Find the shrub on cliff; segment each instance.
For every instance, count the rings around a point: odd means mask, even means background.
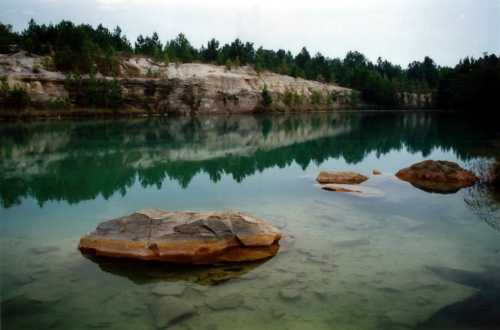
[[[320,106],[323,102],[323,96],[321,92],[317,90],[313,90],[311,93],[310,100],[312,105],[316,106]]]
[[[265,107],[269,107],[272,103],[273,102],[271,93],[268,91],[267,86],[264,86],[264,87],[261,93],[262,101],[262,105]]]
[[[352,90],[350,94],[350,106],[354,108],[355,108],[359,105],[360,101],[360,93],[356,91]]]
[[[67,77],[66,83],[66,87],[70,94],[70,97],[75,105],[84,107],[88,107],[111,108],[115,109],[123,105],[123,96],[120,84],[117,80],[98,79],[93,76],[89,78],[82,78],[79,76],[73,76],[71,75]]]
[[[21,87],[17,86],[10,88],[5,79],[0,82],[0,106],[5,109],[9,110],[10,109],[23,109],[29,106],[31,102],[29,95],[25,89]]]

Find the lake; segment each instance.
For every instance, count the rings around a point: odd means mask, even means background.
[[[496,327],[473,308],[470,299],[478,299],[492,314],[499,310],[500,286],[494,274],[500,274],[500,201],[481,189],[467,188],[453,194],[430,194],[394,177],[395,171],[425,159],[450,160],[473,170],[499,154],[489,143],[499,138],[497,131],[471,125],[467,120],[440,113],[423,112],[402,114],[386,113],[336,113],[186,117],[172,118],[0,123],[0,248],[2,329],[157,329],[159,315],[173,313],[179,306],[169,306],[163,296],[166,291],[194,307],[192,315],[171,321],[171,329],[475,329],[474,324]],[[194,268],[87,258],[77,250],[79,237],[93,230],[99,222],[146,208],[160,208],[170,210],[241,210],[267,220],[284,232],[279,254],[262,263]],[[321,190],[314,181],[320,170],[352,170],[371,176],[366,185],[380,192],[376,196],[363,197]],[[370,175],[375,168],[383,175]]]

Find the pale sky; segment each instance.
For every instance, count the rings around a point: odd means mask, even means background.
[[[56,23],[63,19],[69,19],[77,23],[103,24],[112,30],[118,24],[133,44],[138,34],[149,34],[156,30],[163,41],[173,38],[180,32],[184,32],[196,48],[213,37],[224,43],[238,38],[275,50],[283,48],[296,53],[305,45],[312,54],[318,51],[328,57],[342,57],[350,50],[358,50],[374,61],[379,56],[404,66],[414,60],[422,60],[424,56],[431,56],[440,65],[453,65],[466,56],[481,56],[483,52],[500,54],[500,0],[300,0],[124,0],[0,0],[0,22],[12,24],[16,30],[23,30],[31,17],[40,23]]]

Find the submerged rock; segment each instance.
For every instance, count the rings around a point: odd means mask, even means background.
[[[429,266],[427,269],[443,280],[457,283],[477,289],[478,292],[464,300],[456,302],[442,308],[435,313],[427,320],[419,325],[417,329],[427,330],[450,329],[474,329],[483,330],[497,329],[500,322],[500,268],[496,267],[487,267],[485,271],[480,272],[437,266]]]
[[[163,328],[176,323],[183,319],[191,316],[195,313],[195,309],[192,305],[187,303],[181,299],[169,296],[160,298],[153,303],[150,307],[151,312],[155,321],[157,328]]]
[[[262,265],[267,260],[245,263],[209,265],[194,267],[191,265],[172,264],[168,265],[162,262],[156,262],[135,260],[132,264],[129,259],[121,258],[116,258],[98,257],[91,255],[84,256],[97,264],[102,271],[126,278],[137,284],[149,284],[153,282],[162,283],[189,282],[198,284],[198,287],[218,285],[241,277]],[[186,296],[186,289],[183,295]]]
[[[345,171],[321,171],[316,180],[321,184],[358,184],[368,180],[368,177],[358,173]]]
[[[297,300],[301,298],[301,293],[299,289],[293,288],[284,288],[279,291],[279,295],[283,300],[292,301]]]
[[[448,161],[439,161],[427,160],[403,169],[396,173],[397,178],[410,183],[414,186],[420,189],[428,192],[445,193],[452,193],[456,192],[462,188],[472,186],[478,179],[475,174],[462,168],[456,163]]]
[[[82,252],[99,256],[120,257],[137,259],[189,264],[211,264],[225,262],[235,262],[254,261],[268,258],[274,256],[279,249],[280,231],[262,220],[237,212],[172,212],[155,209],[139,211],[133,214],[101,223],[94,232],[81,238],[79,248]]]
[[[340,186],[339,185],[327,184],[328,185],[323,185],[322,188],[324,190],[336,192],[344,192],[357,193],[361,193],[361,191],[359,190],[354,189],[350,187]]]
[[[361,246],[366,246],[371,244],[371,242],[367,239],[354,239],[356,240],[351,240],[341,241],[334,243],[334,247],[339,248],[353,248]]]
[[[184,292],[186,288],[186,286],[179,283],[173,282],[175,283],[161,283],[154,286],[151,291],[154,295],[159,296],[181,296]]]
[[[380,190],[376,188],[359,185],[337,184],[326,184],[321,186],[322,189],[328,191],[346,193],[357,196],[362,197],[383,197],[384,193]]]
[[[219,310],[232,309],[239,308],[245,304],[245,300],[243,296],[243,295],[237,293],[221,297],[215,300],[208,303],[208,307],[211,309],[215,310]]]
[[[40,255],[49,253],[56,252],[60,250],[60,248],[56,246],[44,246],[40,247],[37,247],[31,248],[30,247],[29,252],[36,255]]]

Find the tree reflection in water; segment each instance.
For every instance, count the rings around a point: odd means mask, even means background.
[[[466,196],[464,200],[466,204],[477,216],[494,229],[500,231],[500,193],[499,180],[500,158],[497,158],[495,161],[481,160],[477,162],[474,167],[477,174],[478,172],[481,178],[480,183],[467,190]]]
[[[271,167],[285,168],[295,163],[305,170],[311,163],[319,165],[329,159],[343,159],[350,164],[357,164],[372,152],[381,155],[404,149],[411,153],[421,152],[425,158],[435,148],[454,152],[461,161],[474,157],[473,147],[489,133],[483,127],[471,128],[466,120],[433,113],[381,114],[316,113],[318,114],[213,116],[103,121],[22,123],[1,124],[0,129],[0,200],[2,207],[11,207],[27,197],[35,198],[40,205],[48,201],[65,201],[71,203],[94,199],[100,195],[106,199],[118,191],[124,196],[136,181],[144,187],[153,186],[160,188],[167,178],[177,181],[185,189],[197,174],[206,173],[214,183],[224,176],[229,175],[237,182],[243,182],[247,177]],[[462,133],[467,131],[467,140]]]

